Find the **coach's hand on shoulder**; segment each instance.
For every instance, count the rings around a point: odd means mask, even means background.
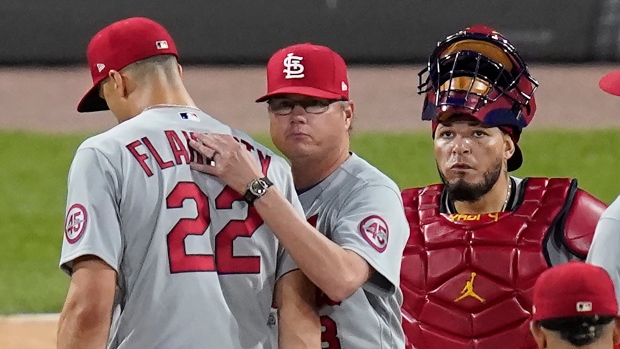
[[[196,140],[190,140],[189,145],[197,151],[211,160],[209,164],[190,163],[192,169],[215,176],[221,179],[229,186],[239,193],[244,194],[248,187],[249,183],[255,179],[264,177],[256,161],[245,147],[230,135],[222,134],[209,134],[195,133]]]

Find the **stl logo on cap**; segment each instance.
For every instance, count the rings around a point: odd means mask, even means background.
[[[303,75],[304,67],[301,63],[304,57],[296,56],[295,57],[294,53],[288,53],[284,60],[283,59],[283,64],[285,68],[282,72],[286,73],[285,79],[297,79],[305,77],[304,73]]]
[[[294,45],[278,50],[272,55],[267,64],[267,93],[255,100],[258,102],[264,102],[277,95],[288,94],[296,94],[315,98],[335,100],[349,100],[349,90],[346,64],[340,55],[327,47],[308,43]]]

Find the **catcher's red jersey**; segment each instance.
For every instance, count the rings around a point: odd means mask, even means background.
[[[576,182],[566,179],[529,178],[522,181],[517,207],[509,212],[476,215],[439,213],[443,188],[442,184],[402,191],[404,204],[411,231],[410,237],[404,253],[401,275],[401,287],[403,294],[403,327],[411,348],[424,349],[455,349],[538,348],[529,333],[532,289],[539,274],[560,259],[552,254],[566,253],[565,259],[583,258],[594,232],[594,225],[576,239],[567,234],[564,225],[577,192]]]

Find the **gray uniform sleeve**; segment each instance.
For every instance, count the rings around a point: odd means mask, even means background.
[[[67,274],[72,274],[73,261],[80,256],[93,255],[101,259],[118,272],[122,253],[122,242],[119,223],[117,191],[117,181],[114,168],[106,158],[97,150],[89,148],[84,148],[77,151],[70,169],[68,179],[68,189],[64,233],[60,262],[60,266]]]
[[[376,186],[367,186],[353,192],[338,213],[335,227],[332,233],[331,239],[344,248],[355,252],[367,261],[372,268],[376,271],[363,287],[368,291],[381,296],[390,295],[395,291],[399,284],[401,261],[405,245],[409,235],[409,230],[401,198],[398,192],[388,186],[378,185]]]
[[[614,283],[617,298],[620,302],[620,196],[604,211],[597,225],[594,236],[587,258],[586,262],[602,267],[607,271]]]
[[[301,218],[305,220],[305,215],[301,204],[295,190],[290,170],[286,171],[279,171],[276,175],[276,187],[291,204],[300,216]],[[298,267],[286,250],[284,250],[280,245],[280,249],[278,259],[278,264],[276,276],[276,281],[282,276],[291,271],[298,269]],[[289,169],[288,166],[285,168]]]

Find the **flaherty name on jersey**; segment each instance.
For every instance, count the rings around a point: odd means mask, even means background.
[[[180,165],[187,165],[192,162],[200,164],[208,164],[212,161],[189,146],[189,139],[196,139],[194,132],[182,131],[164,130],[164,134],[168,142],[167,143],[153,142],[147,137],[143,137],[135,140],[126,145],[126,147],[139,164],[149,178],[152,176],[155,169],[148,164],[146,159],[153,158],[161,170]],[[247,141],[237,137],[233,137],[239,142],[246,146],[247,150],[258,155],[261,166],[263,170],[267,169],[271,160],[270,156],[265,154]]]

